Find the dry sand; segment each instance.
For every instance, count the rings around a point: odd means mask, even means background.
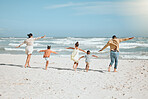
[[[73,63],[69,58],[57,56],[51,56],[49,65],[48,70],[44,70],[45,66],[45,61],[41,55],[33,55],[31,59],[31,63],[30,64],[32,68],[23,68],[25,62],[26,56],[24,55],[7,55],[3,54],[5,55],[0,55],[0,99],[148,99],[148,60],[119,60],[118,71],[114,74],[112,66],[111,72],[107,72],[108,65],[110,61],[109,59],[92,59],[89,72],[84,72],[85,64],[84,58],[81,60],[78,68],[76,73],[72,68]]]

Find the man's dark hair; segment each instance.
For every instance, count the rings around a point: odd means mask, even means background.
[[[91,52],[89,51],[88,49],[87,54]]]
[[[75,45],[77,48],[79,46],[79,42],[76,42]]]
[[[30,38],[30,37],[34,35],[31,33],[26,35]]]
[[[47,49],[50,49],[51,47],[52,46],[47,46]]]
[[[117,35],[113,35],[112,37],[113,39],[118,37],[115,36]]]

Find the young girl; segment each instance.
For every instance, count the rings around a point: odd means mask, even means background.
[[[81,56],[79,59],[79,60],[84,57],[85,57],[86,66],[85,70],[87,71],[85,72],[88,72],[90,63],[92,61],[90,60],[93,56],[94,57],[98,58],[98,56],[94,55],[90,55],[90,51],[88,50],[86,55],[85,56]]]
[[[78,68],[79,55],[79,51],[81,51],[85,53],[87,53],[85,51],[79,48],[78,49],[79,43],[77,41],[75,44],[75,48],[71,47],[65,48],[68,49],[73,49],[72,55],[71,56],[71,60],[75,61],[74,62],[74,63],[73,67],[76,72],[77,66]]]

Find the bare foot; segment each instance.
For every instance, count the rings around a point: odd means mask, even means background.
[[[108,69],[108,72],[110,72],[110,66]]]
[[[115,72],[117,72],[115,68],[114,71]]]
[[[76,71],[76,68],[73,69]]]
[[[109,73],[110,71],[111,65],[109,65],[108,70]]]
[[[27,67],[31,68],[29,64]]]

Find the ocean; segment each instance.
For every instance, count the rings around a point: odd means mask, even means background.
[[[99,58],[108,59],[109,59],[110,54],[109,51],[109,47],[103,51],[102,52],[98,52],[108,41],[108,40],[112,38],[85,38],[67,37],[60,37],[62,38],[56,37],[46,37],[46,38],[35,41],[34,46],[34,50],[33,55],[43,55],[43,53],[40,53],[37,51],[41,50],[46,49],[47,45],[51,45],[51,50],[60,53],[57,55],[65,57],[70,57],[72,50],[68,49],[64,49],[67,47],[74,47],[75,42],[77,42],[77,40],[80,44],[79,48],[80,48],[87,51],[88,50],[90,50],[92,55],[93,54],[99,56]],[[122,59],[148,59],[148,38],[140,37],[138,38],[134,38],[133,40],[125,41],[120,43],[120,53],[119,58]],[[27,38],[0,38],[0,54],[25,54],[25,46],[27,45],[23,45],[23,46],[19,48],[14,48],[17,46],[25,40]],[[84,53],[80,51],[80,55],[84,55]],[[56,54],[51,54],[54,55]]]

